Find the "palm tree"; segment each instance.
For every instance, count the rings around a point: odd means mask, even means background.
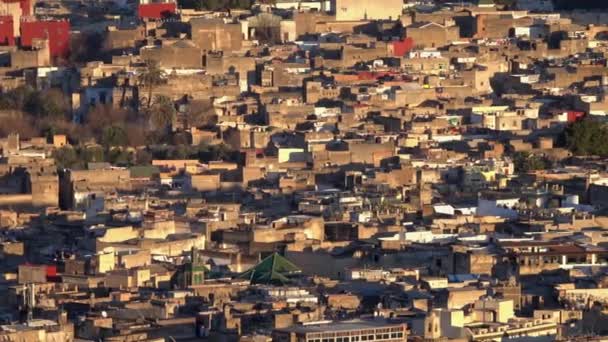
[[[149,110],[152,103],[152,94],[154,87],[162,83],[165,77],[165,73],[159,66],[158,62],[153,60],[145,60],[145,68],[143,72],[139,76],[139,82],[147,87],[148,93],[147,106]]]

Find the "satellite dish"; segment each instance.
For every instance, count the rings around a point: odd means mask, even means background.
[[[106,311],[102,311],[101,314],[101,315],[103,318],[107,318],[107,312]]]

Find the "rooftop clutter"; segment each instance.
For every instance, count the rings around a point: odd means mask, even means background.
[[[606,331],[607,201],[606,50],[607,12],[602,1],[438,1],[368,0],[184,1],[163,0],[66,2],[0,0],[0,293],[0,341],[311,341],[316,342],[405,341],[600,340]]]

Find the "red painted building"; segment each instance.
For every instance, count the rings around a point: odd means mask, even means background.
[[[23,15],[26,16],[28,16],[33,15],[32,10],[33,12],[32,0],[18,0],[20,3]]]
[[[14,25],[13,16],[0,16],[0,45],[5,45],[14,46],[15,44]]]
[[[568,111],[567,114],[567,121],[571,123],[574,122],[581,120],[585,116],[585,112],[577,111]]]
[[[410,37],[409,37],[402,40],[393,42],[393,56],[396,57],[402,57],[406,54],[412,49],[414,45],[414,40]]]
[[[153,19],[160,19],[164,18],[168,15],[176,12],[176,3],[168,2],[170,3],[160,3],[138,4],[138,15],[140,18]]]
[[[0,0],[0,45],[15,45],[15,37],[20,35],[20,25],[22,18],[30,16],[33,14],[33,0]],[[12,22],[12,27],[8,24]]]
[[[52,278],[57,277],[57,266],[55,265],[47,265],[46,272],[47,279],[48,278]]]
[[[70,23],[67,21],[21,21],[21,45],[24,47],[31,47],[34,39],[42,39],[47,38],[49,42],[50,53],[52,58],[59,57],[65,58],[69,55],[70,49]]]

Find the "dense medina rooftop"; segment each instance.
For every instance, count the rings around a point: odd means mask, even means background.
[[[0,0],[0,296],[0,339],[31,341],[314,341],[497,341],[505,338],[588,341],[608,334],[605,328],[608,212],[607,127],[606,9],[597,1],[490,0],[465,2],[340,0],[157,0],[82,2],[65,1]]]

